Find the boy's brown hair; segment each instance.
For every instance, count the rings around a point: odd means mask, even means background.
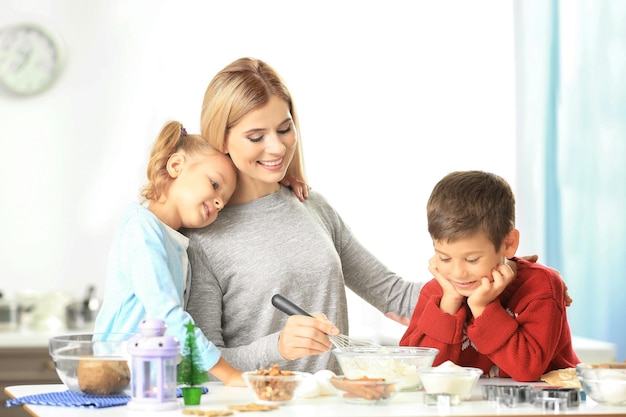
[[[452,242],[458,239],[469,237],[481,232],[485,233],[498,251],[507,234],[515,227],[515,198],[510,186],[503,178],[494,174],[481,171],[456,171],[447,175],[436,184],[427,203],[427,210],[428,230],[433,240],[439,241]]]

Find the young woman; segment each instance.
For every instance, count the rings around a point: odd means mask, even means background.
[[[361,245],[337,213],[319,193],[310,190],[302,203],[280,182],[286,175],[304,182],[303,156],[296,111],[291,95],[278,74],[262,61],[244,58],[233,62],[216,75],[206,90],[201,119],[202,134],[213,146],[229,155],[238,171],[238,183],[231,199],[216,222],[206,228],[184,231],[190,238],[189,255],[193,273],[188,310],[205,333],[220,349],[229,362],[242,369],[264,368],[276,362],[281,368],[313,372],[322,369],[338,370],[329,349],[331,345],[326,334],[348,333],[346,286],[383,312],[406,318],[410,317],[421,287],[419,283],[406,281],[390,271]],[[271,306],[271,296],[279,292],[309,312],[325,313],[328,321],[298,315],[289,317]]]

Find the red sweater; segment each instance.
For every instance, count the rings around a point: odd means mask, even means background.
[[[521,382],[537,381],[541,375],[552,370],[573,367],[580,361],[573,350],[564,299],[565,287],[561,278],[555,271],[542,265],[515,258],[517,265],[516,277],[496,300],[487,306],[482,315],[475,319],[465,303],[455,315],[442,312],[439,307],[443,290],[434,278],[422,288],[410,323],[400,342],[402,346],[436,347],[440,352],[436,358],[433,367],[449,360],[461,366],[480,367],[488,377],[494,364],[500,371],[490,376],[509,377]]]

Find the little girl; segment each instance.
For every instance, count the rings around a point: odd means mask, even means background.
[[[211,146],[200,135],[188,135],[180,122],[170,121],[163,127],[152,149],[147,170],[148,183],[142,190],[141,196],[144,204],[132,203],[123,213],[110,255],[107,276],[107,286],[103,303],[96,319],[94,333],[124,332],[136,333],[141,320],[150,317],[163,319],[167,326],[167,333],[183,341],[186,333],[185,325],[193,319],[184,309],[190,280],[187,253],[188,239],[177,230],[184,228],[201,228],[213,223],[233,193],[236,185],[236,171],[229,157]],[[195,331],[203,368],[227,385],[246,386],[239,370],[233,368],[221,355],[219,350],[197,327]]]

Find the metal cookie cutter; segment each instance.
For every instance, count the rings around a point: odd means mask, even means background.
[[[527,385],[499,385],[487,384],[483,386],[483,399],[496,402],[498,406],[503,405],[509,407],[515,407],[520,404],[524,403],[528,403],[531,401],[532,387]]]
[[[544,410],[552,410],[556,411],[559,409],[577,407],[580,405],[580,390],[576,388],[557,388],[549,387],[547,388],[534,388],[532,395],[532,401],[536,407],[540,407]]]

